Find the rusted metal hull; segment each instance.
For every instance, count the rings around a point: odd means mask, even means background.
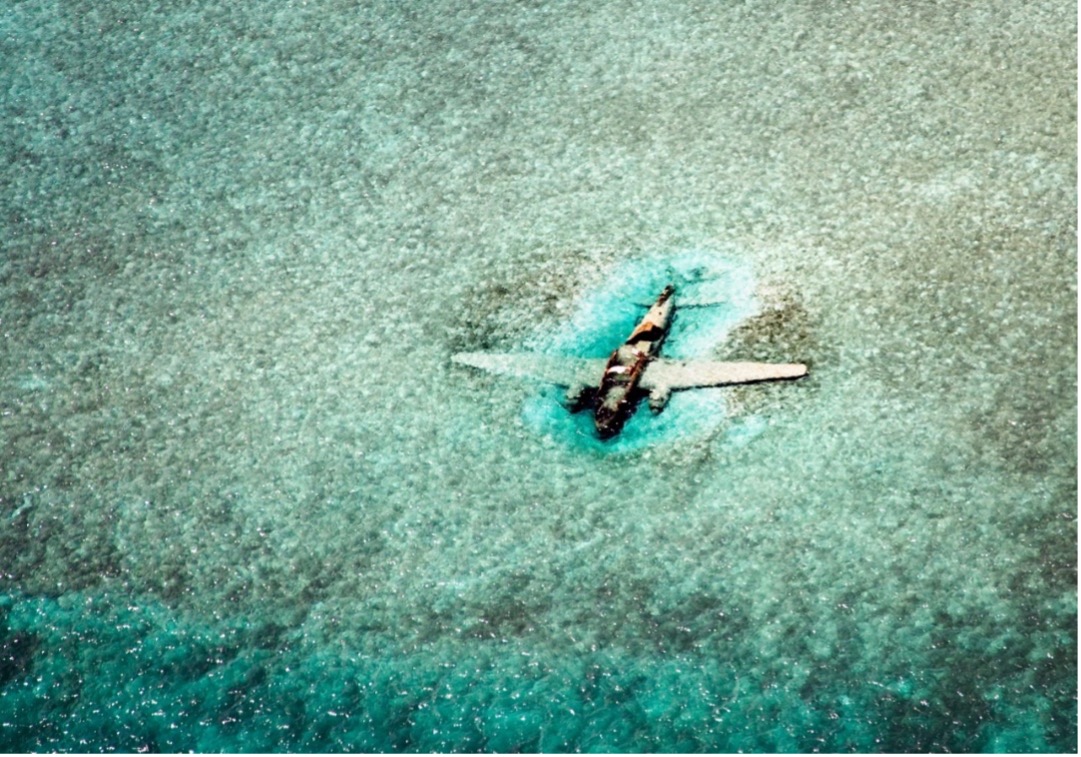
[[[592,395],[595,429],[603,440],[617,435],[634,412],[641,397],[638,387],[647,365],[659,352],[670,325],[673,309],[672,296],[675,289],[668,285],[625,342],[609,356],[600,386]]]

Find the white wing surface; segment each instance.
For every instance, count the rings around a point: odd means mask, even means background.
[[[457,353],[450,358],[454,362],[502,375],[520,378],[533,379],[568,387],[599,385],[606,363],[606,359],[593,359],[521,353]]]
[[[709,387],[802,377],[808,373],[807,366],[802,364],[775,364],[748,362],[725,362],[694,360],[681,361],[658,359],[649,363],[639,384],[643,389],[665,391],[699,387]]]

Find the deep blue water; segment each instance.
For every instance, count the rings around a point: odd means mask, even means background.
[[[0,13],[0,601],[0,751],[1069,752],[1077,742],[1076,7],[1065,3],[486,2],[96,3],[8,2]],[[614,442],[593,438],[588,415],[568,415],[559,389],[491,376],[450,363],[453,352],[485,350],[605,356],[667,282],[710,306],[679,310],[666,354],[809,363],[812,374],[799,382],[678,393],[660,416],[643,407]]]

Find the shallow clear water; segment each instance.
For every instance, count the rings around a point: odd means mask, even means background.
[[[1076,744],[1076,7],[1065,3],[410,3],[183,4],[55,2],[9,3],[0,13],[0,132],[5,153],[0,298],[0,747],[6,750],[455,751],[1072,751]],[[590,438],[588,417],[565,414],[558,390],[486,375],[449,363],[454,351],[490,350],[603,356],[669,279],[721,306],[680,311],[667,354],[810,363],[811,377],[794,383],[682,393],[656,418],[643,408],[613,444]]]

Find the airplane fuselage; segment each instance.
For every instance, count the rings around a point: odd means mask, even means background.
[[[674,307],[673,298],[674,286],[668,285],[626,340],[612,352],[608,360],[599,386],[589,393],[593,411],[596,431],[601,438],[606,439],[617,435],[633,413],[640,398],[638,387],[648,363],[658,355],[671,324]]]

